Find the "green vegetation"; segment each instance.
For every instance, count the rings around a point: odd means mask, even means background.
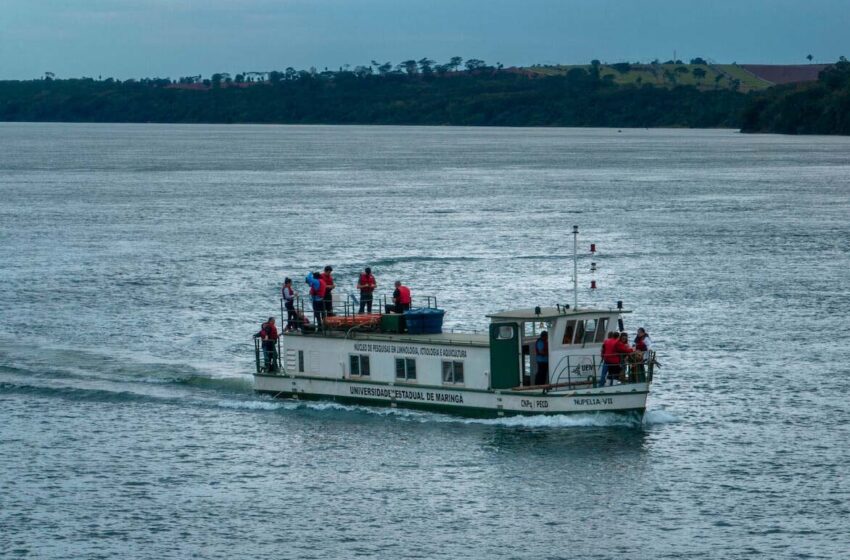
[[[835,134],[850,135],[850,61],[842,57],[837,64],[822,71],[817,82],[778,86],[757,95],[751,100],[743,115],[742,132],[768,132],[790,134]]]
[[[266,73],[215,74],[207,80],[197,75],[176,80],[152,79],[126,81],[83,79],[58,80],[50,75],[41,80],[0,82],[0,121],[244,123],[405,124],[440,125],[656,127],[736,127],[746,100],[744,94],[709,83],[712,75],[686,71],[662,87],[657,87],[658,77],[644,79],[634,65],[571,67],[549,74],[532,69],[504,69],[500,65],[490,66],[480,60],[454,58],[444,65],[425,58],[395,64],[373,61],[371,66],[336,71],[294,70]]]
[[[473,125],[488,126],[707,127],[742,127],[747,131],[850,134],[850,64],[844,59],[822,72],[819,82],[774,87],[737,65],[715,65],[697,57],[686,64],[678,60],[641,64],[624,62],[608,65],[596,60],[581,66],[538,66],[508,69],[479,60],[454,57],[442,65],[426,57],[397,63],[372,61],[370,65],[329,71],[287,69],[269,72],[215,73],[206,80],[202,76],[118,81],[111,79],[56,79],[52,73],[33,81],[0,81],[0,121],[216,123]]]
[[[534,66],[527,70],[541,76],[564,75],[577,68],[587,71],[597,68],[601,79],[608,79],[619,85],[644,85],[648,84],[658,87],[692,86],[704,91],[725,89],[744,92],[754,91],[770,88],[772,84],[755,76],[737,65],[708,64],[702,58],[694,58],[691,64],[685,64],[680,61],[654,62],[650,64],[625,63],[569,66],[560,65],[554,66]]]

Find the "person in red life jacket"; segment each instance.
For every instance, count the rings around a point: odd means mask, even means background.
[[[360,292],[360,298],[359,313],[362,314],[366,309],[366,312],[372,314],[373,293],[376,287],[376,282],[375,278],[372,274],[370,267],[366,267],[363,273],[360,274],[357,286]]]
[[[273,372],[277,371],[277,344],[279,336],[275,323],[275,317],[269,317],[267,322],[263,323],[259,332],[255,336],[261,338],[266,370],[268,372]]]
[[[322,328],[323,324],[323,317],[325,314],[325,296],[326,286],[324,281],[321,277],[321,274],[317,272],[310,272],[304,280],[310,287],[309,293],[311,297],[315,322],[316,320],[316,328]]]
[[[393,301],[395,305],[395,313],[402,313],[410,309],[412,301],[412,297],[409,288],[403,285],[400,281],[395,281],[395,289],[393,293]]]
[[[282,297],[287,314],[287,322],[284,330],[287,332],[292,331],[296,329],[298,319],[296,310],[295,309],[294,300],[296,293],[292,287],[292,279],[287,277],[282,288]]]
[[[324,268],[324,272],[320,275],[325,284],[325,292],[324,296],[325,314],[327,316],[334,316],[333,307],[332,291],[335,287],[334,280],[332,274],[333,268],[329,265]]]
[[[599,386],[604,388],[608,375],[612,380],[613,385],[613,378],[619,378],[620,372],[620,359],[616,352],[615,348],[618,342],[619,336],[617,332],[612,331],[608,333],[608,338],[603,342],[601,351],[602,365],[600,376]]]
[[[649,361],[649,356],[648,352],[652,349],[652,341],[645,329],[642,327],[637,330],[634,343],[636,351],[641,352],[642,356],[642,361],[636,367],[639,381],[645,381],[645,364]]]
[[[548,332],[544,330],[541,333],[535,344],[535,348],[537,371],[535,381],[535,385],[544,385],[549,383],[549,372],[548,368],[549,362]]]
[[[645,353],[652,349],[652,342],[648,334],[645,329],[642,327],[638,328],[634,343],[635,345],[635,350]]]
[[[623,370],[623,363],[625,362],[625,358],[634,352],[634,349],[628,343],[628,335],[625,331],[620,333],[613,348],[618,361],[618,367],[617,376],[621,377]],[[611,366],[609,364],[609,371],[611,370]]]

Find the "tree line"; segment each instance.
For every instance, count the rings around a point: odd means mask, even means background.
[[[453,57],[441,65],[428,58],[391,63],[372,60],[369,66],[343,67],[335,71],[311,69],[262,72],[217,73],[205,79],[200,76],[132,80],[96,79],[59,79],[52,75],[32,81],[0,81],[0,121],[213,123],[461,125],[498,126],[552,126],[742,128],[751,131],[850,133],[847,123],[847,63],[846,59],[824,72],[817,84],[774,88],[763,94],[744,94],[732,88],[708,90],[688,85],[658,86],[645,83],[617,84],[609,74],[602,76],[598,60],[586,67],[574,67],[562,74],[544,75],[523,69],[491,65],[482,60]],[[628,71],[624,64],[611,66],[618,72]]]
[[[207,85],[201,77],[186,77],[176,80],[153,78],[133,80],[58,79],[52,76],[40,80],[0,82],[0,120],[14,121],[226,123],[404,124],[417,125],[676,127],[735,127],[746,97],[733,91],[703,91],[687,86],[668,88],[617,84],[601,78],[593,69],[573,68],[564,75],[543,76],[520,69],[508,69],[476,59],[454,57],[442,65],[426,58],[395,63],[375,61],[369,66],[328,71],[287,69],[282,72],[230,75],[222,73],[211,76]]]
[[[821,71],[817,82],[779,86],[772,88],[753,96],[743,113],[741,127],[743,132],[766,132],[790,134],[831,134],[850,135],[850,61],[842,56],[837,63]]]

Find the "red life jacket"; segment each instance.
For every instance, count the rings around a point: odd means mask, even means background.
[[[639,351],[643,352],[647,351],[647,347],[644,340],[646,338],[644,337],[637,338],[636,336],[635,343],[635,349]]]
[[[310,295],[315,298],[322,299],[324,298],[327,290],[327,286],[324,280],[321,277],[317,278],[319,285],[318,290],[311,285],[310,291]]]
[[[320,280],[325,283],[325,288],[326,292],[332,290],[332,286],[334,285],[334,281],[332,275],[326,272],[320,273]]]
[[[374,289],[375,281],[374,276],[370,274],[369,275],[362,273],[359,278],[359,283],[362,287],[359,289],[363,292],[372,293]]]
[[[604,362],[610,364],[620,364],[620,358],[615,349],[619,341],[613,338],[607,338],[602,345],[602,357]]]
[[[276,341],[279,337],[278,332],[275,325],[268,323],[264,323],[263,330],[266,340]]]
[[[399,304],[411,304],[411,295],[410,291],[408,287],[402,285],[398,287],[399,293]]]
[[[618,338],[614,347],[614,350],[617,355],[618,359],[625,357],[625,356],[634,352],[634,349],[626,343],[621,342]]]

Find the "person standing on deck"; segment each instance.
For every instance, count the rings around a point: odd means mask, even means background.
[[[549,363],[548,332],[544,330],[541,333],[535,344],[535,349],[537,369],[535,381],[535,385],[544,385],[549,383],[549,371],[548,367]]]
[[[331,274],[333,268],[329,265],[324,268],[324,271],[321,276],[325,283],[326,288],[324,297],[324,301],[326,316],[333,316],[333,304],[332,291],[335,287],[334,280]]]
[[[317,330],[323,327],[323,317],[325,313],[325,297],[326,285],[319,272],[310,272],[304,280],[310,287],[310,293]]]
[[[637,331],[634,342],[634,347],[635,351],[641,352],[642,360],[636,367],[639,381],[645,381],[645,365],[649,360],[649,352],[652,347],[652,341],[645,329],[641,326]]]
[[[615,376],[619,378],[620,369],[619,368],[619,358],[616,354],[615,347],[618,341],[618,332],[612,331],[608,333],[608,337],[602,344],[601,354],[603,362],[600,375],[599,387],[604,387],[609,373],[613,381]],[[614,368],[611,366],[617,366]]]
[[[613,346],[614,354],[617,360],[616,373],[616,377],[620,379],[622,383],[621,375],[623,371],[623,364],[626,357],[634,352],[634,348],[628,345],[628,332],[622,331]],[[614,368],[609,363],[609,371],[613,378],[615,372]]]
[[[405,286],[398,280],[395,283],[395,289],[393,293],[393,301],[395,305],[395,313],[403,313],[411,308],[412,298],[409,288]]]
[[[371,314],[372,312],[373,293],[376,287],[376,281],[374,276],[372,275],[370,267],[366,267],[363,273],[360,274],[357,286],[360,292],[359,314],[363,314],[365,309],[367,313]]]
[[[652,343],[651,339],[648,334],[643,327],[638,328],[634,343],[635,345],[635,350],[645,353],[652,349]]]
[[[295,290],[292,287],[292,279],[287,277],[282,288],[282,297],[287,314],[287,321],[284,332],[292,331],[296,329],[297,316],[294,305]]]
[[[271,372],[277,371],[277,343],[279,335],[275,325],[275,317],[269,317],[267,322],[263,323],[258,334],[261,340],[266,367],[266,371]]]

